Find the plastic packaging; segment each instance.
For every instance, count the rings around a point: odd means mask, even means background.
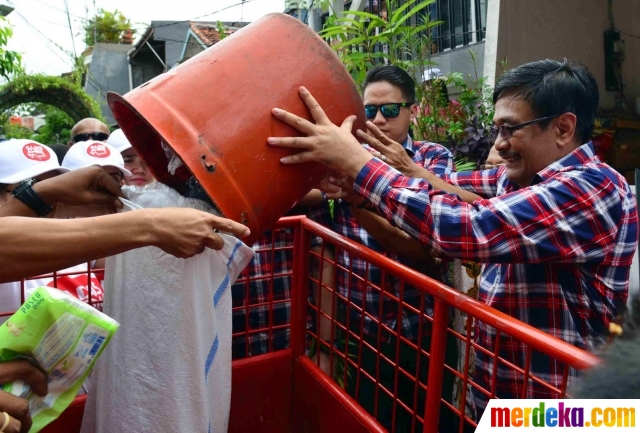
[[[126,198],[133,202],[142,208],[151,208],[180,207],[191,208],[211,213],[220,217],[221,213],[204,201],[193,198],[184,197],[172,188],[159,182],[154,182],[140,187],[131,185],[122,187],[122,191]]]
[[[96,309],[61,291],[51,288],[42,287],[37,289],[0,329],[0,361],[26,358],[46,373],[48,381],[48,394],[44,397],[36,396],[26,383],[19,381],[2,385],[3,390],[17,396],[28,399],[33,424],[30,432],[38,432],[61,414],[74,399],[98,358],[119,327],[118,323]]]
[[[181,159],[175,155],[170,147],[162,140],[161,145],[166,157],[169,162],[167,167],[167,171],[171,173],[171,175],[175,175],[177,169],[184,165]]]

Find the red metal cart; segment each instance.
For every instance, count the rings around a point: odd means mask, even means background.
[[[484,305],[474,299],[353,242],[303,217],[288,217],[280,220],[277,227],[293,230],[293,243],[288,246],[272,247],[272,252],[281,249],[289,250],[293,260],[291,275],[291,299],[276,299],[271,295],[265,303],[249,305],[249,299],[239,308],[273,307],[279,303],[291,303],[291,323],[275,324],[271,319],[266,327],[243,330],[246,335],[263,333],[269,343],[269,353],[234,361],[232,375],[233,385],[229,431],[234,433],[259,431],[263,433],[304,432],[381,432],[388,431],[375,419],[382,399],[391,402],[393,421],[402,412],[412,418],[412,431],[437,432],[442,406],[457,418],[455,432],[473,431],[477,422],[464,409],[470,392],[484,393],[488,398],[496,395],[496,371],[487,390],[475,383],[470,372],[474,351],[487,351],[473,342],[473,321],[483,321],[496,329],[498,335],[507,335],[524,343],[527,348],[525,365],[516,365],[498,356],[498,348],[487,354],[523,378],[522,398],[526,396],[529,385],[543,386],[555,398],[565,397],[573,372],[598,364],[596,357]],[[422,299],[420,306],[404,302],[402,288],[398,298],[367,281],[367,287],[393,299],[400,308],[421,316],[420,332],[430,333],[430,345],[420,347],[399,332],[382,324],[376,342],[368,341],[361,332],[350,330],[333,308],[326,311],[320,308],[322,295],[331,297],[331,305],[341,304],[374,320],[373,316],[334,290],[331,283],[324,283],[320,263],[337,268],[330,250],[337,249],[362,258],[383,270],[383,282],[390,277],[397,278],[403,288],[405,284],[420,288]],[[428,374],[404,369],[398,354],[394,360],[378,351],[382,334],[395,338],[396,342],[413,348],[418,357],[428,358]],[[530,374],[529,365],[534,353],[546,354],[564,365],[565,374],[561,383],[550,384]],[[43,431],[65,433],[79,431],[84,403],[84,396],[77,398],[64,414]],[[373,406],[365,410],[357,402],[358,395],[351,396],[345,389],[347,382],[358,383],[365,380],[375,384]],[[331,344],[318,336],[317,327],[308,325],[321,320],[330,321],[331,342],[340,334],[349,341],[345,345]],[[459,385],[459,403],[453,404],[442,392],[444,375],[454,376]],[[274,351],[271,337],[276,330],[290,328],[290,348]],[[423,394],[425,403],[414,397],[412,404],[399,397],[399,377],[412,386],[414,395]],[[361,353],[366,349],[376,355],[376,371],[366,371],[353,353]],[[453,309],[468,316],[464,332],[457,332],[448,326]],[[460,349],[458,365],[444,362],[452,339]],[[379,378],[382,365],[394,372],[395,380],[390,387]],[[320,366],[321,356],[309,356],[311,348],[326,355],[331,375],[324,373]],[[429,315],[423,307],[427,294],[433,298],[433,313]],[[311,236],[322,239],[321,247],[310,249]],[[350,270],[339,266],[339,270],[353,278],[362,278]],[[316,299],[311,303],[308,292],[315,286]],[[397,430],[392,422],[391,431]]]

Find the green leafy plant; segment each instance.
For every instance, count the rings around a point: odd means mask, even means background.
[[[120,43],[124,39],[128,41],[132,35],[136,33],[131,24],[130,20],[125,17],[122,13],[117,10],[111,12],[100,8],[95,16],[87,21],[84,27],[85,32],[85,36],[84,40],[87,46],[92,46],[96,43],[110,43],[115,44]]]
[[[23,68],[21,62],[21,55],[17,52],[5,49],[9,40],[13,35],[13,31],[6,18],[0,16],[0,75],[7,80],[11,79],[13,75],[23,73]]]
[[[9,123],[11,122],[7,122],[3,124],[2,129],[6,139],[13,139],[11,138],[20,139],[31,139],[34,133],[31,129],[23,127],[22,125],[15,124]]]
[[[446,76],[437,78],[417,85],[416,94],[418,99],[419,111],[414,124],[414,135],[416,139],[446,144],[461,140],[464,134],[465,122],[465,113],[460,103],[449,101],[447,88],[462,85],[466,85],[460,73],[453,73]]]
[[[477,165],[475,161],[471,160],[466,156],[462,154],[459,154],[453,158],[457,173],[458,172],[472,171],[477,169]]]
[[[418,85],[417,92],[421,102],[421,108],[416,120],[414,131],[415,136],[419,139],[445,143],[455,155],[461,154],[466,156],[478,166],[484,162],[493,143],[488,132],[493,120],[492,88],[486,83],[486,78],[479,75],[477,69],[477,60],[476,53],[472,50],[468,50],[474,70],[474,76],[464,77],[462,73],[454,72],[442,77]],[[453,89],[457,96],[457,101],[449,101],[447,88]]]
[[[45,105],[39,104],[38,111],[44,112],[46,123],[38,130],[36,135],[31,138],[43,144],[66,143],[70,140],[70,132],[75,122],[68,114],[56,107],[49,105]]]
[[[224,23],[218,20],[216,24],[216,29],[219,36],[219,40],[222,40],[228,36],[227,33],[227,28],[224,24]]]
[[[0,88],[0,108],[7,109],[2,100],[5,95],[12,100],[18,100],[34,92],[38,93],[37,98],[18,102],[39,102],[56,106],[63,109],[71,115],[73,113],[66,109],[68,105],[81,115],[73,117],[78,120],[84,117],[94,117],[100,120],[104,121],[99,104],[76,83],[69,79],[61,77],[42,75],[44,74],[35,74],[33,75],[21,75],[14,78],[11,81]],[[73,94],[74,100],[69,101],[69,96],[67,92],[57,92],[58,90],[67,91]],[[64,102],[61,106],[61,101]]]
[[[30,130],[25,131],[16,129],[7,123],[11,114],[27,115],[32,114],[39,110],[52,117],[43,128],[38,139],[45,144],[68,141],[68,130],[76,121],[86,117],[93,117],[104,120],[98,103],[81,88],[70,79],[36,74],[38,75],[19,75],[0,88],[0,131],[8,138],[30,138],[34,133]]]
[[[368,12],[358,11],[347,11],[343,17],[330,16],[320,34],[332,47],[336,51],[354,80],[359,85],[363,82],[366,72],[376,64],[381,63],[386,63],[398,65],[406,69],[415,67],[417,63],[411,56],[415,47],[410,43],[419,39],[423,35],[428,35],[432,28],[441,23],[437,21],[430,21],[427,17],[419,21],[418,25],[410,25],[411,20],[436,0],[429,0],[420,1],[410,0],[400,6],[396,0],[385,0],[386,10],[391,11],[386,18]]]

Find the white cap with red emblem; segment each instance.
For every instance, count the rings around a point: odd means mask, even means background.
[[[85,141],[76,143],[71,147],[63,159],[62,166],[71,170],[75,170],[93,165],[117,167],[126,177],[132,174],[125,168],[123,158],[118,150],[112,146],[103,142],[97,141]]]
[[[48,172],[55,171],[62,173],[70,171],[68,168],[61,167],[53,150],[47,146],[32,140],[24,139],[12,139],[0,143],[0,183],[5,184],[12,184],[19,183]]]
[[[129,141],[126,137],[122,129],[118,129],[113,131],[107,140],[106,143],[112,146],[118,150],[118,152],[122,152],[132,147],[131,143]]]

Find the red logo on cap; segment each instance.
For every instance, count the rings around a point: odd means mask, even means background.
[[[23,154],[29,159],[36,161],[46,161],[50,159],[50,154],[48,150],[41,145],[34,143],[30,143],[23,146]]]
[[[87,148],[87,153],[91,156],[97,158],[106,158],[110,156],[110,151],[105,144],[99,143],[94,143]]]

